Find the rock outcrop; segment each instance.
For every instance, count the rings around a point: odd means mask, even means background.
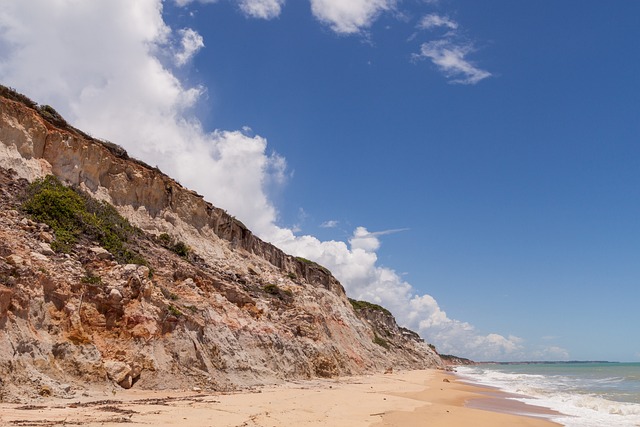
[[[22,96],[2,87],[0,101],[0,381],[0,399],[16,399],[19,393],[69,395],[87,383],[111,384],[115,387],[230,389],[290,379],[347,375],[394,368],[443,367],[440,357],[415,334],[398,327],[393,317],[354,309],[339,282],[324,267],[300,258],[295,258],[256,237],[242,223],[151,166],[129,158],[122,148],[90,137],[69,125],[50,107],[39,107]],[[141,230],[128,243],[147,261],[143,265],[118,263],[107,249],[91,238],[82,235],[69,253],[54,252],[55,233],[47,224],[35,221],[22,208],[29,183],[48,174],[116,207],[120,214]],[[174,250],[167,242],[180,242],[188,253]]]

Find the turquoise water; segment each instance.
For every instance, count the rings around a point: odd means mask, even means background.
[[[552,419],[568,427],[640,427],[640,363],[561,363],[552,364],[483,365],[457,368],[459,376],[472,382],[496,387],[522,396],[514,399],[527,403],[553,409],[565,415]]]

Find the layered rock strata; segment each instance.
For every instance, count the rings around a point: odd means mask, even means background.
[[[393,368],[443,367],[440,357],[416,335],[399,328],[391,315],[374,324],[355,311],[339,282],[322,266],[287,254],[253,235],[242,223],[151,166],[129,158],[123,149],[90,137],[66,124],[52,109],[39,109],[5,88],[0,103],[0,375],[0,399],[13,399],[21,395],[71,395],[89,382],[119,387],[229,389],[292,379],[356,374]],[[28,183],[52,173],[59,179],[115,206],[121,214],[144,232],[130,242],[147,261],[147,265],[119,264],[96,242],[81,238],[69,254],[55,253],[50,246],[55,234],[46,224],[35,222],[21,208]],[[190,247],[190,257],[179,256],[158,242],[163,234]]]

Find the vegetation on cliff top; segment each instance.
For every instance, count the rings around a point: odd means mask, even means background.
[[[296,260],[302,263],[317,267],[323,271],[328,274],[331,274],[329,270],[325,267],[315,262],[305,258],[301,257],[295,257]]]
[[[31,108],[37,108],[37,103],[32,100],[26,96],[20,93],[9,87],[0,84],[0,96],[23,104]]]
[[[367,309],[381,312],[387,315],[392,316],[391,312],[385,308],[377,304],[372,303],[365,301],[360,301],[353,299],[349,298],[349,301],[355,310],[363,310]]]
[[[127,263],[146,264],[145,260],[136,252],[128,247],[127,242],[130,236],[139,231],[118,213],[114,207],[104,202],[96,200],[80,190],[63,185],[56,177],[50,175],[45,178],[37,180],[29,186],[26,199],[22,206],[27,213],[31,214],[34,219],[50,226],[55,234],[55,240],[52,244],[52,249],[58,252],[68,253],[83,235],[98,242],[111,253],[118,262]]]

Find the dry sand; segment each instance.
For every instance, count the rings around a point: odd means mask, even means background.
[[[288,383],[247,392],[226,394],[183,391],[120,390],[115,393],[91,392],[73,399],[42,399],[26,404],[0,404],[0,426],[55,426],[59,425],[106,426],[203,426],[228,427],[253,426],[268,427],[327,426],[336,427],[431,426],[550,427],[556,425],[543,419],[511,415],[486,410],[539,414],[549,413],[543,409],[515,404],[496,395],[494,391],[461,383],[453,376],[440,371],[426,370],[324,380],[316,380]],[[465,407],[465,402],[470,402],[472,407]]]

